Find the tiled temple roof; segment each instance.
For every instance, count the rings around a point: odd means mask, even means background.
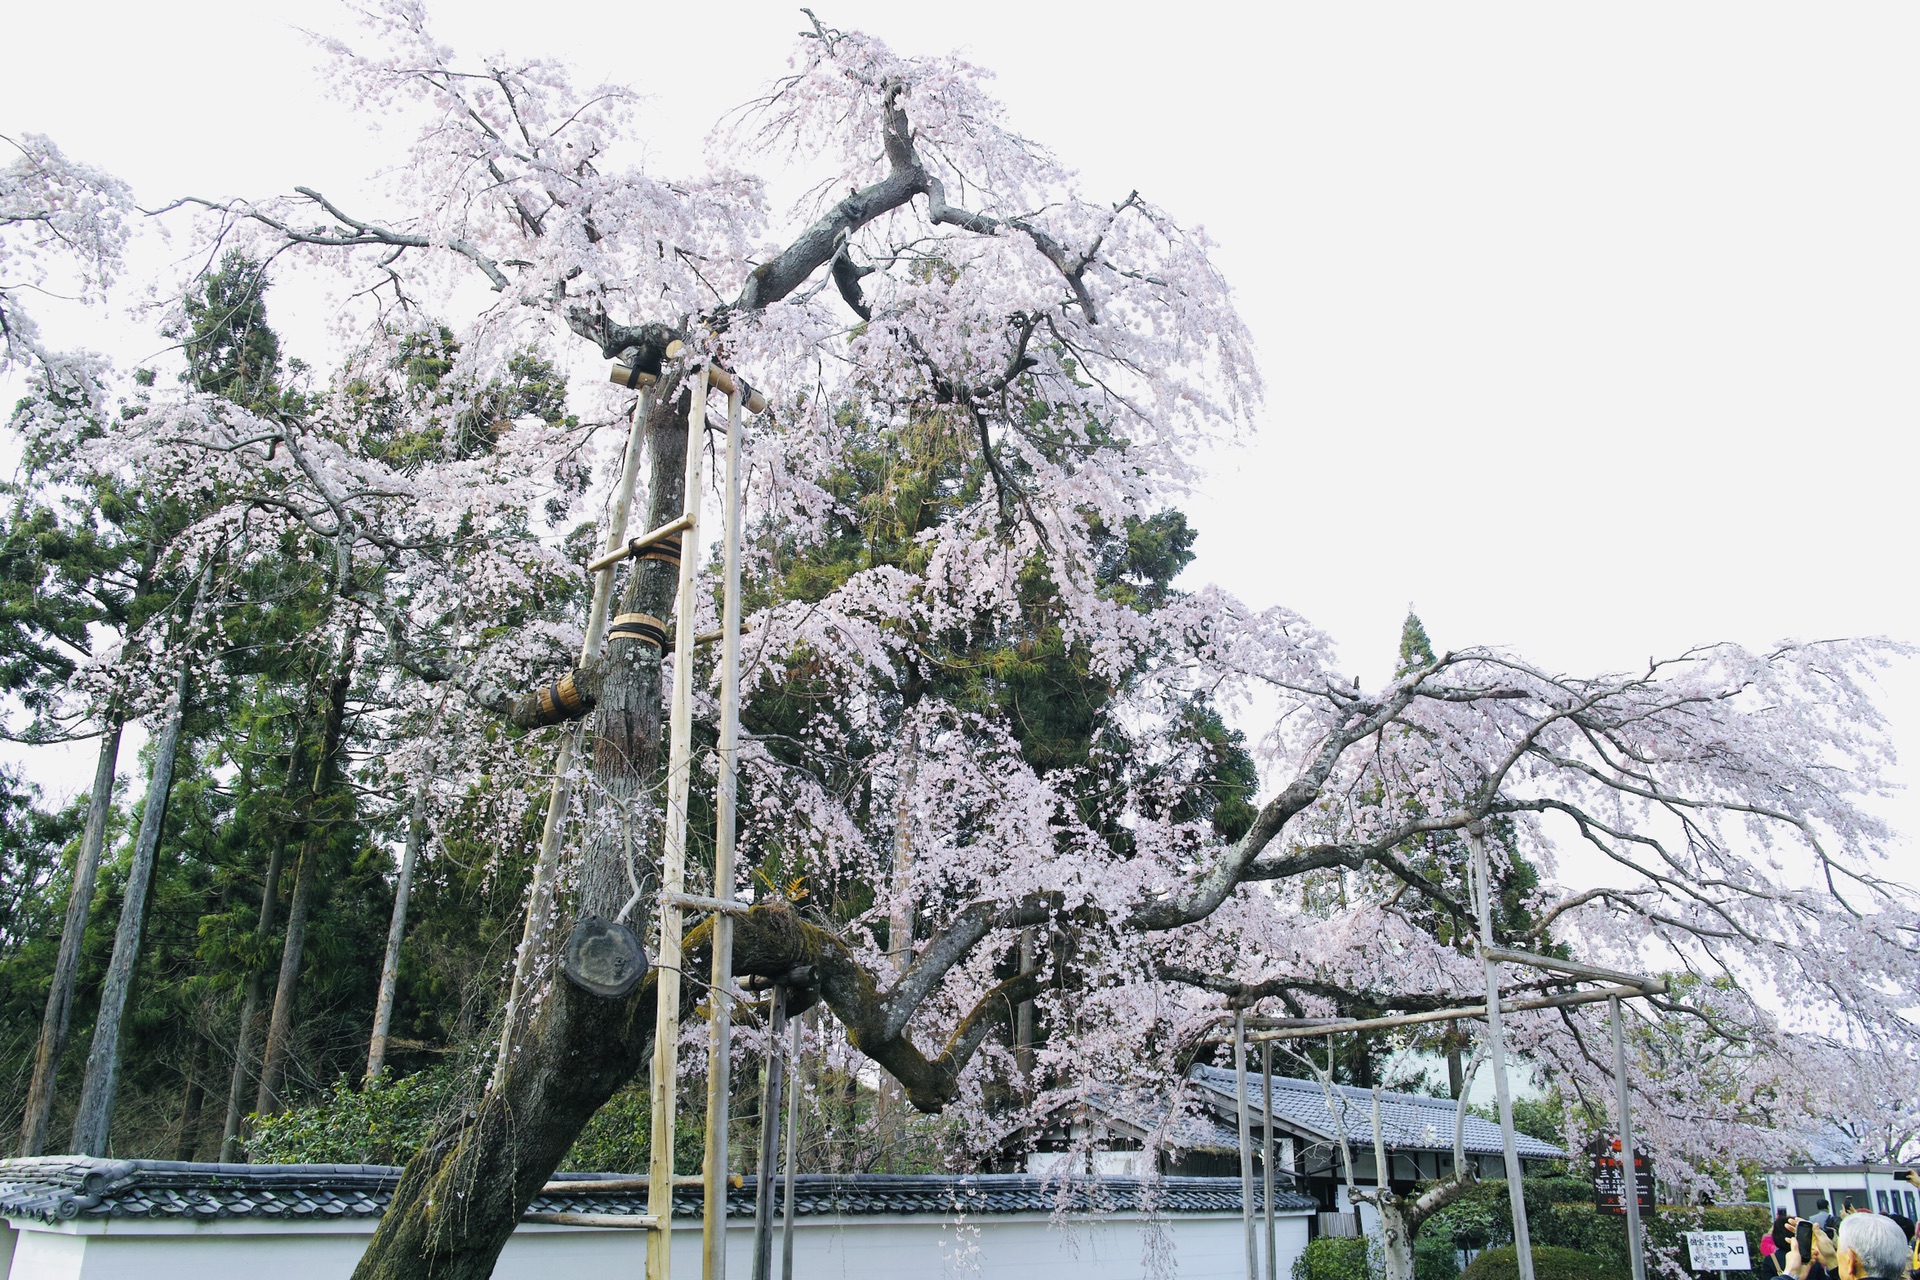
[[[55,1222],[79,1219],[132,1218],[204,1220],[240,1218],[286,1222],[375,1219],[385,1211],[402,1172],[398,1167],[369,1165],[247,1165],[58,1156],[0,1161],[0,1216]],[[804,1174],[796,1177],[795,1216],[922,1215],[1133,1212],[1142,1209],[1144,1193],[1161,1213],[1239,1213],[1241,1205],[1238,1179],[1177,1177],[1079,1179],[1069,1182],[1012,1174],[948,1175]],[[538,1195],[529,1212],[642,1215],[647,1195],[625,1175],[567,1173],[555,1178],[576,1184],[625,1178],[622,1189],[598,1192],[589,1187]],[[753,1214],[754,1179],[728,1193],[728,1216],[742,1219]],[[700,1187],[678,1187],[672,1208],[676,1217],[698,1217],[702,1203]],[[1314,1207],[1308,1197],[1277,1191],[1276,1209],[1304,1212]]]
[[[1448,1099],[1384,1091],[1380,1092],[1382,1135],[1385,1145],[1394,1151],[1451,1150],[1456,1104]],[[1340,1133],[1325,1092],[1317,1081],[1275,1076],[1273,1080],[1273,1118],[1324,1141],[1334,1141]],[[1364,1148],[1372,1144],[1372,1091],[1348,1086],[1333,1086],[1348,1142]],[[1464,1150],[1474,1154],[1498,1154],[1503,1150],[1500,1126],[1470,1112],[1464,1119]],[[1197,1064],[1188,1078],[1214,1093],[1217,1107],[1232,1108],[1236,1091],[1235,1072]],[[1568,1154],[1557,1146],[1523,1134],[1516,1134],[1517,1154],[1523,1158],[1563,1158]],[[1249,1107],[1258,1116],[1264,1104],[1261,1076],[1255,1071],[1247,1075]]]

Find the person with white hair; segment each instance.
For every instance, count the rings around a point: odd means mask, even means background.
[[[1882,1214],[1856,1213],[1842,1220],[1835,1245],[1838,1264],[1837,1271],[1842,1280],[1906,1280],[1910,1271],[1911,1246],[1900,1226]]]

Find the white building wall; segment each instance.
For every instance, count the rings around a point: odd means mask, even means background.
[[[1854,1166],[1770,1172],[1767,1177],[1768,1201],[1775,1208],[1785,1208],[1790,1214],[1798,1215],[1797,1200],[1827,1199],[1832,1212],[1838,1215],[1843,1209],[1842,1197],[1849,1195],[1859,1198],[1864,1193],[1865,1203],[1858,1207],[1875,1212],[1896,1212],[1913,1218],[1920,1205],[1920,1195],[1911,1183],[1893,1177],[1895,1170],[1906,1166]]]
[[[984,1216],[958,1225],[941,1219],[864,1216],[801,1219],[795,1227],[795,1269],[797,1276],[868,1280],[937,1280],[978,1275],[996,1280],[1108,1280],[1145,1275],[1148,1248],[1175,1259],[1179,1280],[1240,1280],[1245,1262],[1239,1215],[1170,1215],[1154,1223],[1132,1214],[1073,1220],[1058,1226],[1038,1214]],[[372,1222],[265,1223],[234,1219],[192,1222],[121,1219],[47,1225],[24,1220],[10,1224],[14,1246],[1,1280],[347,1280],[372,1234]],[[641,1231],[523,1225],[502,1253],[495,1280],[555,1280],[570,1276],[636,1276],[643,1273],[647,1233]],[[700,1224],[689,1220],[673,1232],[673,1272],[682,1278],[699,1276]],[[1276,1217],[1282,1275],[1306,1245],[1307,1216],[1297,1214]],[[743,1278],[751,1272],[751,1227],[741,1222],[728,1229],[728,1271]]]

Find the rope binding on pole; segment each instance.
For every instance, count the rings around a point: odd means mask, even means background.
[[[615,616],[608,634],[609,640],[618,639],[638,640],[652,645],[663,654],[667,646],[668,633],[666,625],[662,620],[644,613],[628,613]]]

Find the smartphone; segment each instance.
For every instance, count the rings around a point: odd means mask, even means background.
[[[1810,1220],[1796,1219],[1794,1228],[1795,1246],[1800,1260],[1804,1263],[1814,1260],[1813,1241],[1814,1225]]]

